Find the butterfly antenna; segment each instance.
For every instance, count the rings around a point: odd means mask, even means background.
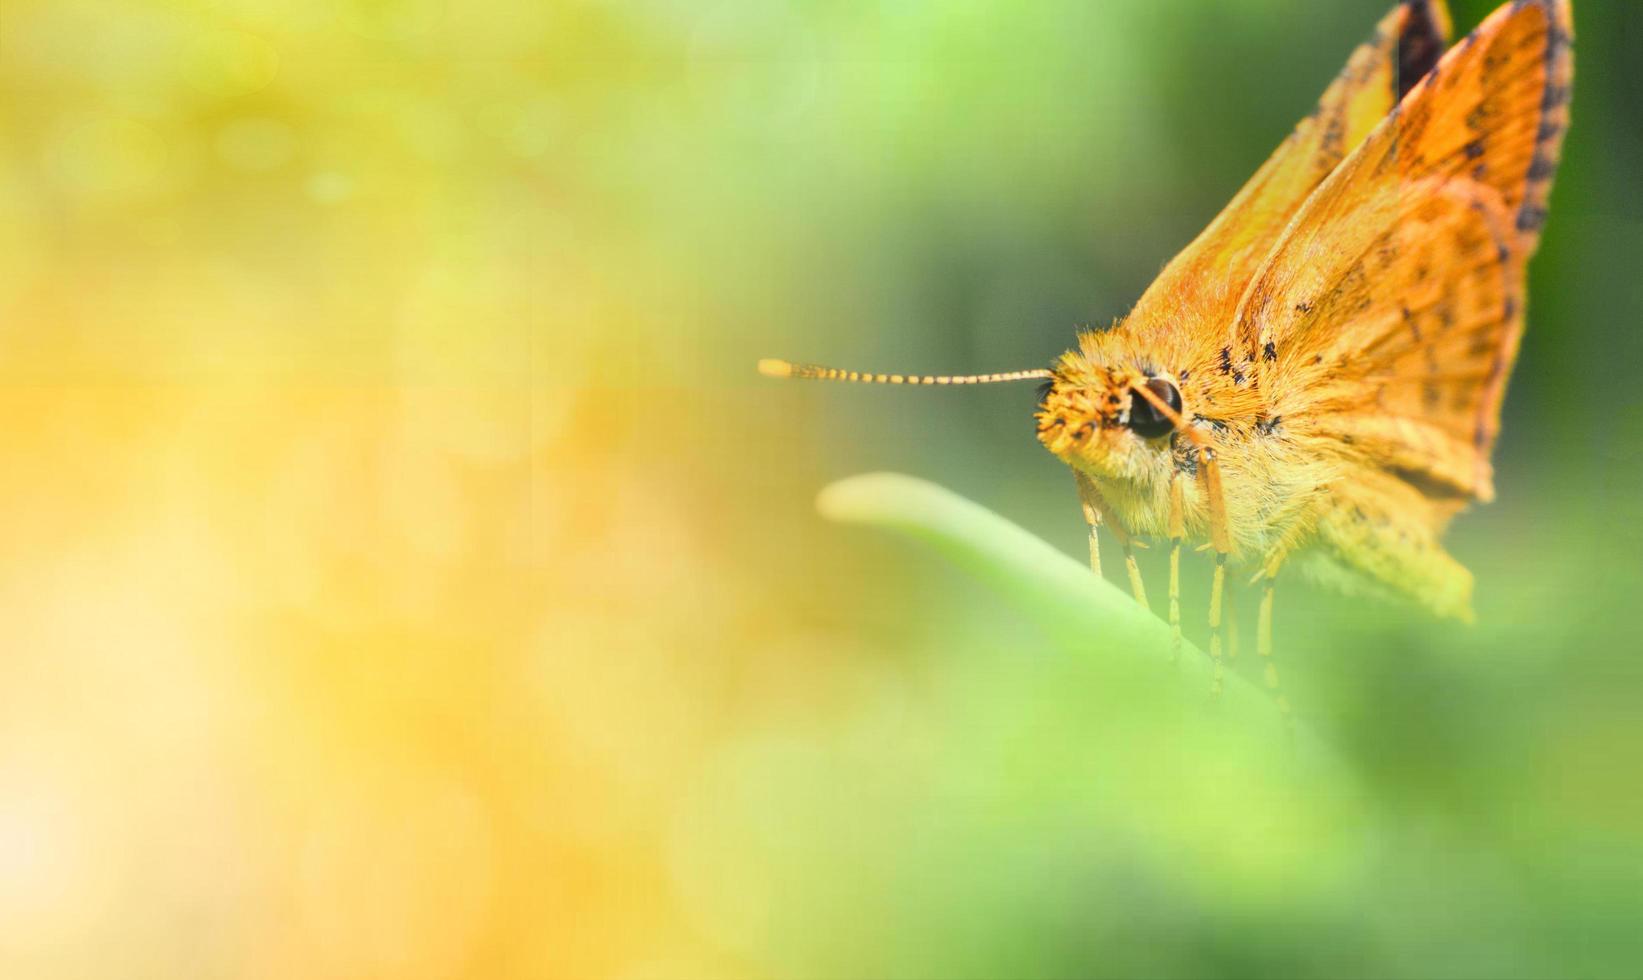
[[[772,377],[885,384],[940,385],[984,384],[1016,381],[1053,379],[1053,373],[1047,369],[1033,369],[999,373],[951,376],[911,375],[862,372],[809,364],[798,364],[778,359],[763,359],[758,362],[759,373]]]

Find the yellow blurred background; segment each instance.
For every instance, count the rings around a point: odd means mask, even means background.
[[[982,975],[1624,973],[1643,871],[1637,778],[1615,753],[1640,749],[1626,600],[1635,585],[1636,396],[1589,382],[1593,359],[1635,364],[1637,199],[1636,87],[1618,67],[1639,19],[1610,4],[1586,24],[1570,164],[1536,273],[1537,316],[1506,425],[1501,506],[1463,526],[1458,552],[1483,575],[1479,631],[1406,622],[1408,613],[1294,599],[1280,625],[1304,708],[1350,760],[1369,800],[1343,829],[1334,803],[1273,805],[1226,773],[1194,775],[1158,798],[1080,768],[1102,731],[1078,674],[983,588],[922,551],[822,524],[811,504],[820,485],[861,469],[900,468],[951,484],[1075,554],[1083,541],[1070,478],[1030,438],[1030,390],[873,391],[773,385],[751,372],[760,355],[917,372],[995,371],[1047,364],[1080,325],[1116,317],[1300,117],[1385,3],[919,0],[870,4],[601,0],[460,4],[435,0],[4,0],[0,30],[0,977],[721,977]],[[1455,3],[1464,30],[1487,5]]]

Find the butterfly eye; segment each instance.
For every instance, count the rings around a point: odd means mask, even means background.
[[[1171,432],[1175,426],[1172,420],[1157,409],[1153,403],[1138,393],[1133,393],[1128,424],[1130,429],[1143,438],[1156,438]],[[1145,383],[1145,388],[1179,417],[1182,405],[1179,390],[1169,381],[1162,378],[1152,378]]]

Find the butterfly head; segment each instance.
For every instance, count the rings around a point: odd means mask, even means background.
[[[1044,386],[1036,417],[1038,438],[1049,451],[1076,468],[1110,478],[1141,480],[1169,467],[1171,437],[1183,418],[1182,392],[1174,379],[1134,366],[1097,363],[1075,354],[1066,356]]]

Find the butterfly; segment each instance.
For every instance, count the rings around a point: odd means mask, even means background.
[[[1117,539],[1137,601],[1147,602],[1134,550],[1146,538],[1170,541],[1169,619],[1179,643],[1181,549],[1191,541],[1214,553],[1209,647],[1219,686],[1225,637],[1224,594],[1229,567],[1249,569],[1261,591],[1256,640],[1269,688],[1278,689],[1270,644],[1274,580],[1286,566],[1343,591],[1408,599],[1440,616],[1471,619],[1472,576],[1440,543],[1447,525],[1469,504],[1494,498],[1491,456],[1500,427],[1500,409],[1525,323],[1525,269],[1538,244],[1567,123],[1572,74],[1572,24],[1569,0],[1514,0],[1451,48],[1444,0],[1402,0],[1352,54],[1317,105],[1202,233],[1168,264],[1127,315],[1103,331],[1086,332],[1050,368],[968,376],[885,375],[769,360],[760,371],[784,377],[932,385],[1041,380],[1036,436],[1074,475],[1087,524],[1091,565],[1100,574],[1100,526]]]

